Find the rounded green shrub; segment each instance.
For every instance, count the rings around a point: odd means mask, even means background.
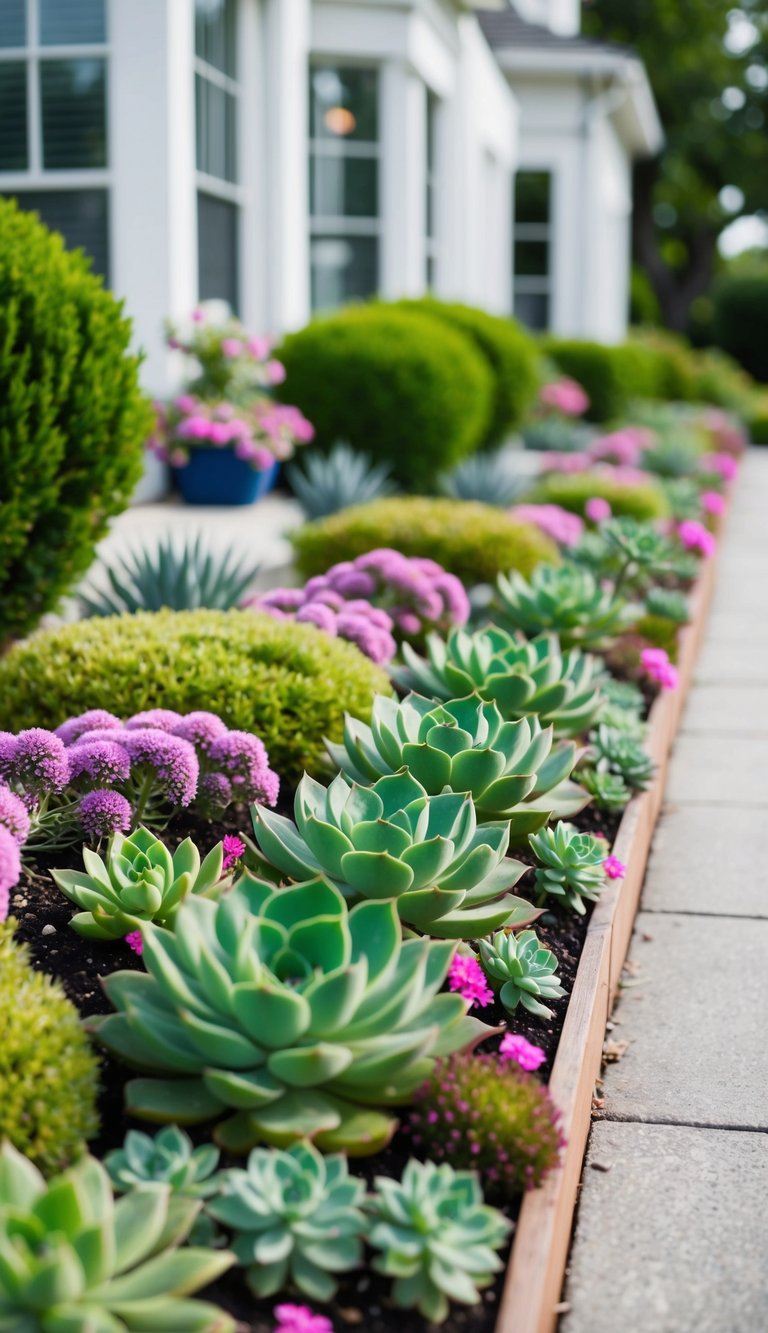
[[[768,382],[768,275],[743,273],[724,277],[717,284],[713,293],[714,305],[713,332],[716,344],[734,358],[758,381]]]
[[[350,643],[332,638],[313,626],[278,620],[250,611],[199,610],[186,612],[165,611],[88,620],[36,635],[15,647],[0,661],[0,727],[16,731],[29,726],[57,726],[68,717],[95,707],[107,707],[121,717],[156,706],[181,711],[208,710],[218,713],[229,727],[255,732],[265,743],[272,767],[287,781],[297,780],[304,768],[316,772],[323,770],[324,738],[342,740],[344,712],[368,719],[374,694],[390,691],[388,676]]]
[[[0,645],[29,631],[91,564],[96,544],[105,531],[108,519],[126,506],[140,475],[143,446],[152,418],[138,385],[138,358],[128,355],[131,328],[118,303],[89,270],[89,263],[81,253],[66,251],[61,236],[48,231],[34,215],[20,211],[13,202],[0,200],[0,581]]]
[[[731,357],[717,348],[711,348],[695,353],[695,400],[711,404],[738,412],[748,411],[750,401],[754,392],[754,384],[748,373]]]
[[[556,504],[584,518],[586,502],[591,498],[598,497],[608,501],[615,517],[630,517],[640,520],[651,520],[669,516],[669,503],[662,487],[652,480],[645,483],[629,484],[617,482],[608,472],[588,471],[568,474],[552,472],[541,477],[534,488],[523,498],[525,503]]]
[[[417,497],[389,498],[354,507],[305,526],[291,534],[298,567],[305,577],[325,572],[334,562],[352,559],[378,547],[392,547],[407,555],[432,558],[468,586],[493,582],[499,572],[515,569],[527,576],[541,562],[555,563],[559,558],[556,546],[532,525],[511,520],[502,510],[479,502]]]
[[[627,382],[625,375],[626,367],[617,356],[615,347],[586,340],[573,340],[548,337],[543,341],[543,350],[562,373],[576,380],[583,387],[590,399],[590,405],[586,415],[591,421],[606,422],[624,414],[632,397],[638,396],[635,386]]]
[[[753,444],[764,445],[768,445],[768,406],[763,406],[751,414],[748,424],[750,438]]]
[[[696,395],[696,356],[684,338],[667,330],[652,328],[632,329],[631,344],[640,346],[655,357],[656,396],[663,400],[675,402],[688,402],[694,400]]]
[[[492,446],[498,444],[520,424],[536,396],[539,380],[539,353],[534,339],[514,320],[493,315],[483,310],[462,304],[441,302],[428,297],[419,300],[401,301],[398,308],[421,312],[455,327],[472,340],[489,364],[494,379],[492,412],[482,444]]]
[[[78,1014],[58,983],[32,968],[26,947],[12,938],[16,923],[11,918],[0,925],[0,1140],[6,1139],[48,1175],[64,1168],[83,1150],[84,1142],[97,1132],[98,1062],[81,1027]]]
[[[351,307],[316,321],[286,338],[277,353],[288,371],[284,389],[286,400],[298,406],[316,427],[315,446],[327,451],[340,439],[390,467],[395,479],[406,488],[428,489],[442,473],[473,452],[486,435],[492,407],[493,379],[488,364],[472,342],[455,328],[428,316],[381,305]]]

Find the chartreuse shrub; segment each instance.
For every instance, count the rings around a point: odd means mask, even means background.
[[[506,1242],[511,1226],[504,1214],[484,1203],[477,1175],[472,1171],[456,1171],[451,1164],[409,1160],[399,1182],[383,1175],[375,1178],[375,1190],[366,1203],[371,1222],[368,1241],[379,1252],[372,1265],[379,1272],[394,1279],[391,1298],[396,1308],[417,1309],[424,1318],[440,1324],[448,1317],[450,1300],[471,1306],[480,1303],[480,1289],[489,1286],[503,1266],[497,1252]]]
[[[62,1169],[82,1150],[84,1142],[98,1130],[96,1107],[98,1064],[80,1027],[77,1013],[58,984],[31,966],[26,948],[12,939],[15,922],[11,919],[0,925],[0,1141],[5,1138],[47,1173]]]
[[[306,577],[323,573],[333,564],[381,547],[393,548],[405,555],[429,557],[469,586],[493,582],[498,572],[516,569],[527,575],[541,562],[555,563],[559,558],[556,546],[531,524],[516,522],[491,505],[461,500],[406,497],[385,499],[353,508],[302,528],[290,535],[300,572]]]
[[[543,728],[535,716],[505,722],[494,700],[484,701],[477,693],[441,704],[412,692],[402,702],[381,695],[375,698],[370,725],[346,716],[343,745],[328,744],[329,754],[336,767],[356,782],[368,785],[387,773],[397,773],[404,765],[431,796],[446,790],[470,793],[479,820],[509,819],[511,840],[528,835],[554,814],[564,816],[576,813],[585,804],[584,793],[568,779],[576,761],[576,744],[564,742],[553,749],[553,727]]]
[[[88,1021],[103,1046],[148,1074],[126,1084],[126,1108],[131,1115],[161,1123],[189,1124],[216,1121],[215,1140],[228,1151],[245,1152],[261,1141],[283,1146],[307,1136],[323,1151],[343,1150],[360,1156],[376,1152],[387,1143],[396,1126],[390,1107],[408,1103],[438,1057],[471,1046],[494,1031],[467,1015],[467,1000],[440,990],[455,950],[450,942],[404,937],[394,901],[366,901],[350,909],[338,889],[321,880],[279,889],[246,875],[219,903],[192,894],[177,912],[173,933],[148,922],[142,928],[147,975],[133,971],[114,972],[102,983],[117,1012]]]
[[[124,509],[140,476],[143,446],[152,418],[138,385],[138,359],[129,355],[130,325],[114,297],[105,291],[82,254],[65,250],[61,237],[48,231],[33,215],[20,211],[12,201],[0,200],[0,579],[0,645],[29,631],[88,567],[109,518]]]
[[[419,300],[401,301],[397,308],[420,312],[456,328],[474,343],[489,365],[493,376],[493,401],[491,414],[483,444],[492,446],[498,444],[521,423],[527,410],[535,398],[539,380],[539,353],[536,343],[526,331],[513,320],[493,315],[484,310],[458,303],[447,303],[426,297]]]
[[[518,925],[532,918],[530,903],[507,893],[527,868],[505,856],[511,836],[507,820],[478,824],[471,796],[447,791],[431,797],[406,768],[378,779],[369,788],[351,784],[339,773],[327,789],[305,774],[294,798],[295,823],[261,805],[252,807],[256,840],[268,863],[286,876],[299,881],[321,876],[337,885],[346,897],[393,901],[402,921],[433,936],[447,938],[476,938],[502,926]]]
[[[553,472],[541,476],[533,488],[524,498],[526,503],[555,504],[584,518],[587,502],[594,497],[607,500],[615,517],[631,517],[639,521],[652,520],[669,516],[669,505],[663,489],[652,477],[643,482],[630,483],[614,478],[609,470],[597,469],[580,473],[565,473]]]
[[[341,438],[375,460],[389,465],[396,480],[407,488],[428,489],[439,474],[475,450],[486,435],[492,410],[493,378],[486,359],[469,338],[444,321],[379,304],[362,307],[351,307],[317,320],[286,338],[276,353],[287,369],[288,401],[298,406],[316,428],[315,446],[327,451]]]
[[[417,1155],[451,1162],[455,1167],[477,1170],[487,1195],[505,1202],[522,1190],[538,1185],[558,1160],[562,1140],[557,1125],[557,1113],[547,1091],[540,1081],[511,1061],[505,1062],[490,1054],[456,1055],[440,1063],[420,1090],[419,1097],[408,1117],[407,1128]]]
[[[13,729],[57,724],[90,708],[106,707],[123,717],[158,706],[184,713],[200,710],[215,711],[229,727],[256,733],[267,747],[271,765],[288,781],[297,779],[303,769],[316,770],[323,764],[323,738],[341,739],[345,710],[359,716],[369,716],[373,694],[389,690],[388,677],[349,643],[328,636],[313,626],[296,624],[247,611],[197,611],[98,618],[42,633],[15,647],[0,661],[0,728]]]
[[[178,1248],[188,1233],[201,1204],[172,1195],[167,1186],[146,1186],[115,1202],[106,1170],[94,1157],[86,1156],[47,1184],[38,1169],[7,1142],[0,1149],[0,1327],[15,1333],[97,1333],[139,1333],[143,1330],[182,1330],[186,1333],[233,1333],[236,1322],[216,1306],[187,1298],[219,1277],[235,1262],[233,1253],[192,1247]]]

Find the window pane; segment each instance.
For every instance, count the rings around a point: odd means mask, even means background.
[[[544,277],[548,275],[549,269],[549,242],[545,240],[517,240],[515,244],[515,253],[514,272],[516,276],[531,276]]]
[[[550,216],[551,172],[522,172],[517,175],[515,185],[515,219],[517,223],[549,223]]]
[[[310,161],[310,185],[311,213],[315,216],[377,217],[378,213],[378,161],[374,158],[349,158],[334,154],[315,153]]]
[[[0,152],[0,171],[26,170],[28,166],[27,149],[27,74],[25,61],[0,62]]]
[[[195,51],[197,56],[232,78],[236,78],[236,19],[237,13],[236,0],[195,0]]]
[[[107,166],[106,129],[106,62],[102,59],[75,59],[40,62],[43,142],[43,160],[45,168],[98,168]]]
[[[196,74],[196,157],[198,170],[215,177],[233,183],[237,181],[237,142],[236,137],[237,107],[236,98],[210,82],[202,76]]]
[[[23,47],[26,43],[25,4],[25,0],[0,0],[0,48],[7,48]]]
[[[39,0],[40,45],[76,45],[106,42],[105,0]]]
[[[108,201],[107,190],[83,190],[79,191],[40,191],[18,192],[15,196],[20,207],[38,213],[44,223],[53,230],[60,232],[69,248],[83,248],[92,259],[94,271],[109,280]]]
[[[536,331],[546,330],[549,326],[549,313],[550,299],[548,293],[521,292],[516,290],[514,298],[514,317],[530,329]]]
[[[378,239],[370,237],[348,237],[327,235],[313,238],[311,242],[311,297],[313,310],[332,309],[351,300],[364,299],[374,294],[378,287]]]
[[[222,299],[228,302],[234,313],[239,310],[238,209],[235,205],[199,191],[198,199],[198,283],[200,300]]]
[[[311,70],[310,111],[311,118],[310,129],[311,137],[339,141],[376,141],[378,137],[378,78],[376,70],[335,68],[324,67]]]

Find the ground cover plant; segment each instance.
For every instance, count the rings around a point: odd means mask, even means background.
[[[461,623],[479,580],[397,546],[334,555],[317,573],[320,594],[414,598],[388,605],[402,620],[387,673],[323,628],[243,611],[106,617],[35,636],[0,662],[3,731],[0,741],[0,865],[16,924],[4,926],[12,955],[60,978],[103,1060],[95,1135],[93,1060],[81,1044],[80,1082],[70,1076],[67,1133],[58,1146],[11,1139],[52,1177],[47,1187],[23,1158],[11,1158],[0,1186],[0,1233],[11,1208],[41,1244],[58,1217],[56,1263],[67,1267],[83,1226],[135,1237],[115,1267],[89,1270],[68,1298],[78,1319],[82,1305],[127,1327],[229,1328],[237,1318],[255,1333],[306,1325],[308,1329],[423,1332],[435,1320],[452,1333],[491,1333],[507,1248],[521,1192],[540,1183],[558,1160],[563,1138],[546,1088],[592,905],[626,869],[610,850],[624,806],[655,777],[645,744],[647,709],[655,691],[677,685],[669,652],[642,641],[634,615],[659,614],[677,635],[691,573],[712,551],[714,515],[702,497],[723,494],[723,472],[710,462],[695,474],[699,507],[685,519],[628,520],[591,507],[574,548],[533,536],[541,559],[514,576],[515,564],[498,569],[500,598]],[[42,1282],[31,1254],[21,1283],[0,1273],[0,1313],[21,1311]],[[74,822],[68,808],[96,795],[119,824]],[[53,990],[54,1022],[75,1011]],[[84,1137],[109,1174],[77,1152]],[[16,1014],[15,1041],[34,1064]]]

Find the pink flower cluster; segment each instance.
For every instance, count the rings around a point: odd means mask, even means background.
[[[546,1060],[546,1054],[543,1049],[527,1041],[523,1036],[511,1033],[504,1036],[499,1047],[499,1055],[502,1059],[513,1060],[523,1069],[530,1072],[539,1068]]]
[[[592,440],[587,451],[594,462],[605,462],[625,467],[635,467],[641,460],[642,452],[653,443],[653,433],[645,427],[629,426]]]
[[[178,396],[170,405],[156,404],[156,430],[147,443],[148,448],[159,457],[179,468],[188,464],[191,447],[206,446],[232,450],[237,457],[250,463],[255,470],[264,471],[275,463],[291,457],[297,445],[309,442],[315,436],[313,427],[296,407],[276,403],[265,397],[253,400],[248,407],[235,408],[229,401],[204,402],[189,393]]]
[[[698,551],[705,558],[711,557],[714,553],[716,548],[716,539],[713,533],[698,520],[686,519],[679,524],[677,530],[678,536],[686,550]]]
[[[558,380],[545,385],[540,389],[539,400],[541,406],[558,412],[567,417],[579,417],[586,411],[590,404],[589,398],[582,386],[576,381],[568,377],[563,377]]]
[[[741,426],[729,413],[720,408],[712,407],[707,409],[702,418],[702,425],[709,434],[717,451],[737,457],[744,453],[747,447],[747,438]]]
[[[595,524],[599,524],[606,521],[612,517],[612,508],[608,501],[601,497],[596,496],[588,499],[585,504],[584,509],[586,518],[591,522]]]
[[[10,899],[10,890],[18,882],[21,872],[21,849],[29,833],[31,820],[25,804],[5,783],[0,783],[0,921],[4,921],[8,915]]]
[[[397,637],[418,637],[432,630],[444,633],[453,626],[466,624],[470,610],[468,597],[460,581],[432,560],[407,556],[389,548],[379,548],[358,557],[332,566],[325,574],[313,577],[301,588],[277,588],[247,600],[245,605],[277,617],[313,624],[327,633],[353,642],[370,659],[382,665],[392,660],[397,650]]]
[[[702,509],[706,514],[714,516],[720,516],[725,512],[726,504],[725,496],[716,491],[708,491],[701,492],[700,501]]]
[[[627,865],[617,857],[611,854],[603,862],[603,869],[607,877],[612,880],[616,879],[625,878]]]
[[[650,647],[643,650],[641,654],[641,666],[646,675],[663,689],[671,690],[677,688],[679,681],[679,672],[671,662],[665,649]]]
[[[555,504],[518,504],[507,511],[510,518],[521,522],[532,523],[559,545],[568,548],[577,546],[582,537],[584,525],[580,517]]]
[[[313,1312],[310,1307],[284,1303],[274,1307],[274,1316],[277,1322],[272,1333],[334,1333],[333,1325],[330,1319],[324,1315]]]
[[[450,964],[448,975],[448,984],[451,991],[460,993],[469,1003],[469,1007],[485,1007],[493,1001],[493,992],[488,983],[482,967],[474,956],[457,953]]]
[[[738,473],[738,462],[731,454],[714,452],[701,455],[699,462],[700,470],[704,473],[716,474],[726,483],[734,480]]]

